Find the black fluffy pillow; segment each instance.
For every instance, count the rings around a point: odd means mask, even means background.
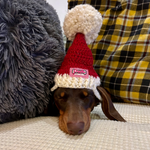
[[[62,35],[60,24],[58,17],[54,9],[43,0],[0,0],[0,123],[16,120],[23,117],[27,118],[34,117],[38,114],[42,113],[44,109],[48,104],[50,100],[51,91],[50,90],[53,84],[53,78],[56,73],[58,68],[63,60],[64,56],[63,40]]]

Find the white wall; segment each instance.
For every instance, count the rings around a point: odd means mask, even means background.
[[[46,0],[47,2],[53,6],[57,13],[59,17],[61,24],[62,27],[64,19],[66,12],[67,14],[68,5],[67,0]]]

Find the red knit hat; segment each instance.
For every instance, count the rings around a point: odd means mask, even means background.
[[[64,29],[65,35],[70,39],[74,41],[68,50],[68,51],[61,66],[58,71],[54,79],[55,83],[54,87],[51,89],[52,91],[58,88],[58,87],[69,88],[87,88],[93,90],[94,93],[96,97],[100,99],[100,96],[98,91],[97,90],[97,86],[101,85],[100,84],[100,79],[99,77],[93,68],[93,58],[91,50],[88,48],[87,43],[89,43],[93,41],[95,36],[97,37],[99,31],[102,23],[102,18],[99,12],[92,7],[92,6],[86,4],[84,5],[78,5],[69,11],[65,18],[64,25]],[[77,17],[82,16],[79,14],[84,14],[82,13],[88,14],[92,15],[89,19],[89,15],[88,15],[89,25],[87,22],[86,27],[82,23],[88,20],[85,15],[82,19]],[[95,27],[97,29],[97,33],[93,33],[94,30],[95,31]],[[94,22],[93,20],[93,16],[96,18]],[[76,18],[72,18],[73,15]],[[92,17],[92,20],[89,20],[91,17]],[[87,31],[85,31],[85,28],[87,28]],[[70,16],[71,18],[73,20],[70,20]],[[74,19],[76,20],[74,23]],[[89,27],[90,25],[90,29],[89,31]],[[83,26],[83,30],[82,27],[80,26]],[[90,14],[93,13],[93,15]],[[75,28],[72,27],[75,26]],[[68,29],[69,27],[70,31]],[[82,12],[81,11],[82,8]]]

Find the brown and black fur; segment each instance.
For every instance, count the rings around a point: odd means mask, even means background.
[[[78,135],[83,133],[87,131],[89,129],[91,120],[90,118],[90,114],[94,107],[98,105],[101,102],[95,96],[92,90],[86,89],[79,89],[63,88],[59,88],[55,90],[54,95],[55,104],[59,111],[59,128],[63,131],[68,134],[74,135]],[[108,118],[112,120],[125,121],[117,111],[114,107],[110,96],[107,91],[103,88],[102,87],[98,87],[98,91],[99,91],[102,98],[102,109],[105,114]]]

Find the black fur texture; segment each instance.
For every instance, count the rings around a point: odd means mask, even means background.
[[[62,33],[59,20],[56,12],[53,7],[48,4],[43,0],[0,0],[0,123],[17,120],[21,118],[30,118],[42,113],[47,106],[49,102],[53,103],[53,99],[50,99],[52,93],[51,93],[50,89],[53,85],[53,80],[56,73],[64,58],[64,47]]]

